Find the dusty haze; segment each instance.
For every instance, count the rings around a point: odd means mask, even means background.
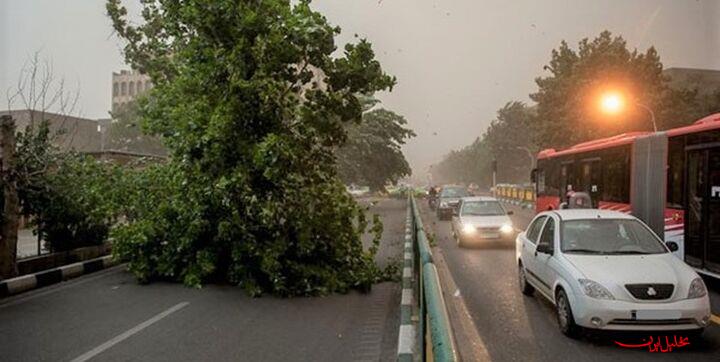
[[[624,37],[630,46],[644,49],[652,45],[657,48],[666,67],[720,68],[720,1],[620,1],[491,1],[469,0],[438,1],[416,0],[320,0],[312,2],[332,23],[343,27],[342,41],[352,40],[354,34],[368,38],[373,44],[379,59],[387,71],[398,77],[398,84],[394,91],[380,96],[386,106],[404,115],[418,135],[404,149],[416,175],[423,175],[430,164],[439,161],[448,151],[468,144],[481,135],[500,107],[510,100],[529,101],[527,95],[535,89],[534,78],[542,73],[542,66],[549,60],[550,52],[563,39],[572,44],[585,37],[593,37],[606,29]],[[79,86],[81,115],[92,118],[105,118],[110,107],[111,73],[124,67],[119,43],[112,33],[102,1],[2,0],[0,6],[0,107],[6,109],[5,92],[17,79],[24,62],[36,49],[52,60],[56,74]]]

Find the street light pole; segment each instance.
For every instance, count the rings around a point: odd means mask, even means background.
[[[534,156],[532,151],[528,148],[527,147],[517,146],[516,149],[517,149],[525,151],[528,155],[530,159],[530,169],[536,168],[535,167],[535,156]]]
[[[636,105],[641,108],[642,108],[648,112],[650,114],[654,132],[658,132],[656,123],[655,116],[654,112],[647,106],[638,102],[636,102]]]

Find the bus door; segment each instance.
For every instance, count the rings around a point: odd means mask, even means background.
[[[600,186],[601,175],[600,158],[596,157],[597,158],[585,159],[581,161],[581,174],[579,180],[579,184],[575,191],[582,191],[587,192],[590,196],[593,208],[597,208],[601,193]]]
[[[560,196],[561,202],[568,202],[567,194],[570,189],[576,191],[575,177],[574,162],[572,161],[566,161],[561,163],[560,182],[561,189],[560,192]]]
[[[686,197],[687,203],[685,233],[685,260],[690,265],[716,273],[720,273],[720,147],[699,149],[693,147],[687,154],[687,176]]]

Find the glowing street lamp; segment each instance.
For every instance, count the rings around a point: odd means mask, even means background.
[[[620,94],[616,93],[605,93],[601,98],[601,108],[605,113],[612,114],[616,114],[623,110],[624,106],[624,102],[623,98]]]
[[[603,112],[609,114],[617,114],[621,112],[624,108],[625,104],[625,100],[623,96],[619,93],[615,92],[609,92],[602,95],[600,99],[600,107]],[[654,113],[649,107],[638,102],[633,103],[638,107],[642,108],[650,114],[654,132],[657,132],[657,128]]]

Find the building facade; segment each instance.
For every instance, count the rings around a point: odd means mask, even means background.
[[[119,73],[113,72],[112,77],[112,112],[116,111],[119,107],[132,101],[139,95],[153,87],[150,77],[135,70],[121,70]]]
[[[677,89],[697,89],[701,95],[704,95],[712,93],[720,89],[720,70],[687,68],[674,67],[663,70],[663,74],[669,77],[670,81],[670,87]]]

